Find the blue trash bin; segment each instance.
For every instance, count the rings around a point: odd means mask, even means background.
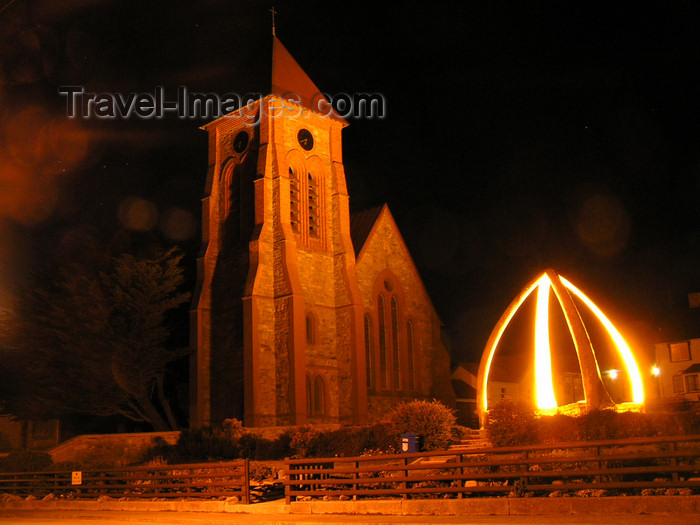
[[[418,438],[416,434],[409,433],[401,435],[401,453],[414,453],[418,451],[418,445],[417,447]]]

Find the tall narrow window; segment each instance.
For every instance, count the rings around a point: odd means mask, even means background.
[[[398,301],[395,295],[391,300],[392,345],[392,380],[394,390],[401,390],[400,363],[399,340],[399,328]]]
[[[380,385],[383,388],[389,388],[387,360],[386,331],[386,321],[385,304],[383,296],[379,295],[377,300],[378,316],[379,342],[379,351]]]
[[[320,237],[319,199],[317,182],[314,176],[310,173],[308,173],[308,206],[309,228],[309,233],[310,237],[316,238]]]
[[[310,378],[307,374],[305,379],[306,387],[306,405],[307,415],[311,415],[313,412],[313,404],[312,395],[311,382]]]
[[[314,384],[314,415],[324,415],[326,411],[325,402],[325,384],[323,379],[320,375],[315,377]]]
[[[415,378],[414,350],[414,341],[413,326],[410,320],[407,324],[407,347],[408,369],[408,385],[409,389],[414,390],[416,385]]]
[[[306,317],[306,338],[307,344],[314,344],[316,341],[316,333],[315,320],[313,314],[309,312]]]
[[[365,347],[366,367],[366,379],[367,387],[371,389],[375,388],[374,373],[374,358],[372,344],[372,339],[371,320],[369,316],[365,314],[364,319]]]
[[[290,193],[290,221],[292,229],[297,234],[301,233],[301,199],[300,182],[298,177],[291,167],[289,169]]]

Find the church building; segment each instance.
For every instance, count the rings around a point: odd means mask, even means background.
[[[202,211],[202,249],[198,262],[198,282],[191,313],[191,344],[194,349],[191,366],[191,427],[214,425],[234,416],[250,427],[284,426],[305,424],[346,425],[373,422],[398,403],[415,399],[438,399],[454,407],[449,356],[441,341],[441,323],[387,205],[351,214],[342,155],[342,129],[349,124],[332,111],[319,111],[320,92],[277,38],[273,38],[272,93],[203,127],[209,138],[209,161]]]

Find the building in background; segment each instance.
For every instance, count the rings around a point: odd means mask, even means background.
[[[695,402],[700,401],[700,338],[679,341],[659,343],[655,345],[655,366],[652,371],[655,377],[656,396],[663,402],[669,403]]]

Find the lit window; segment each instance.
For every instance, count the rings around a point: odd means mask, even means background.
[[[372,346],[371,320],[369,316],[365,314],[364,319],[365,347],[366,367],[366,377],[367,387],[371,389],[375,387],[374,380],[374,358]]]
[[[312,397],[311,382],[309,377],[307,374],[305,384],[306,382],[306,405],[307,415],[311,415],[313,407]]]
[[[299,181],[298,177],[291,167],[289,169],[290,191],[290,221],[293,232],[299,234],[301,231],[301,196]]]
[[[307,344],[315,344],[316,340],[315,320],[313,314],[309,312],[306,317],[306,338]]]
[[[320,233],[319,202],[318,189],[316,179],[310,172],[308,175],[308,206],[309,228],[309,235],[314,238],[320,238]]]
[[[379,295],[377,300],[378,316],[379,340],[379,356],[380,378],[380,386],[383,388],[388,388],[388,372],[387,361],[386,332],[386,321],[385,304],[383,296]]]
[[[673,376],[673,392],[676,393],[680,393],[684,392],[684,386],[683,377],[679,375],[675,376]]]
[[[399,327],[398,300],[394,295],[391,300],[391,311],[392,333],[392,369],[393,373],[392,376],[393,388],[397,390],[401,389],[400,363],[399,340]]]
[[[323,378],[320,376],[316,376],[314,383],[314,396],[313,411],[314,415],[324,415],[326,411],[325,402],[325,384]]]
[[[414,352],[414,341],[413,326],[410,320],[407,324],[407,347],[408,369],[408,383],[409,389],[414,390],[415,388],[415,375]]]
[[[689,344],[687,341],[680,343],[673,343],[669,345],[670,351],[670,358],[671,362],[683,361],[687,361],[691,359]]]

